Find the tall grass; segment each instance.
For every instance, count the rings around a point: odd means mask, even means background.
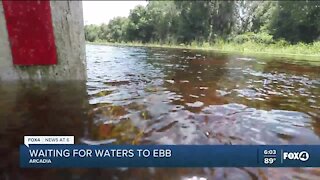
[[[221,42],[217,43],[212,47],[215,49],[225,51],[231,51],[240,52],[244,54],[259,53],[273,54],[294,55],[316,56],[320,56],[320,42],[316,42],[312,44],[299,43],[294,45],[287,44],[283,44],[279,42],[272,44],[265,44],[248,41],[242,44]]]
[[[211,50],[242,54],[247,55],[254,55],[258,54],[265,55],[269,55],[285,57],[297,57],[301,59],[311,60],[320,62],[320,41],[308,44],[302,43],[294,44],[290,44],[285,41],[281,40],[277,41],[269,41],[267,37],[268,43],[262,41],[258,39],[249,39],[243,42],[238,42],[234,40],[230,41],[217,40],[215,43],[211,43],[205,42],[206,43],[201,43],[194,41],[187,45],[185,44],[166,44],[154,42],[153,43],[131,42],[126,42],[112,43],[104,41],[97,41],[92,44],[117,45],[136,46],[153,47],[176,48],[183,49],[181,48],[190,49]]]

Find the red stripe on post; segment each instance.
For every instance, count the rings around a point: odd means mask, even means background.
[[[48,1],[11,1],[3,0],[3,5],[6,21],[9,39],[10,42],[13,60],[13,63],[17,65],[51,65],[57,63],[57,58],[53,30],[51,15],[50,2]]]

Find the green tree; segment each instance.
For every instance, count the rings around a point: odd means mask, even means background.
[[[283,38],[289,42],[296,43],[300,41],[309,43],[317,39],[320,35],[320,1],[297,1],[293,2],[287,1],[278,1],[276,9],[272,17],[271,23],[269,28],[271,33],[273,34],[275,38]]]
[[[195,40],[200,41],[204,41],[208,37],[210,30],[210,15],[209,2],[203,1],[175,1],[176,6],[179,12],[178,21],[177,37],[179,42],[189,43],[190,42]]]
[[[106,29],[107,31],[106,39],[111,42],[117,42],[126,41],[127,32],[126,32],[128,21],[128,19],[124,17],[117,17],[110,20]]]
[[[224,1],[214,0],[212,1],[150,1],[146,7],[142,6],[137,6],[131,10],[128,17],[117,17],[111,20],[108,24],[96,25],[89,25],[85,26],[85,36],[87,41],[105,40],[111,42],[128,42],[137,41],[145,43],[152,42],[168,43],[172,44],[181,43],[190,43],[194,41],[201,43],[206,42],[214,42],[219,39],[236,41],[239,43],[248,41],[252,41],[262,43],[274,43],[274,38],[281,39],[294,43],[301,42],[313,42],[320,37],[320,1],[297,1],[293,2],[285,1],[250,1],[246,0],[242,1]]]
[[[235,29],[238,34],[240,34],[248,32],[257,32],[255,33],[262,31],[267,32],[268,30],[267,28],[270,23],[270,20],[275,9],[277,2],[275,1],[237,1],[235,5],[236,7],[235,14],[236,18]]]
[[[235,26],[236,16],[236,6],[235,1],[209,1],[210,13],[209,18],[210,16],[210,20],[211,30],[209,39],[215,39],[218,37],[224,39],[226,39],[233,31]]]
[[[154,30],[151,21],[150,16],[147,11],[146,8],[140,5],[138,6],[137,6],[132,10],[130,12],[129,19],[128,17],[129,21],[127,28],[127,37],[129,41],[138,41],[147,42],[151,40],[152,34]]]
[[[85,35],[85,39],[88,41],[93,42],[99,39],[98,35],[100,30],[99,26],[95,25],[87,25],[84,27]]]
[[[104,24],[101,24],[99,28],[100,28],[98,36],[99,39],[104,40],[108,40],[109,28],[108,24],[102,23]]]
[[[172,43],[176,41],[174,38],[174,34],[176,33],[176,24],[177,14],[177,10],[173,1],[151,1],[147,6],[147,10],[149,18],[149,22],[152,27],[153,25],[153,31],[151,40],[156,41],[163,43]]]

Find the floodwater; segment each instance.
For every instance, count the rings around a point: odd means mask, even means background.
[[[41,84],[37,83],[32,84],[0,83],[0,179],[199,179],[203,178],[210,179],[320,179],[320,169],[316,168],[161,168],[75,169],[18,169],[18,146],[23,143],[23,135],[75,135],[77,143],[94,144],[268,144],[320,144],[320,66],[306,64],[302,61],[295,61],[284,58],[256,58],[202,51],[154,48],[103,46],[87,45],[87,68],[88,78],[87,82],[65,82]]]

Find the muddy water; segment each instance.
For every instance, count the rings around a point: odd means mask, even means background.
[[[87,82],[67,82],[26,85],[11,83],[1,83],[0,88],[0,151],[1,159],[0,164],[1,174],[0,179],[30,179],[34,178],[57,179],[186,179],[190,178],[229,179],[320,179],[320,170],[315,168],[311,169],[287,168],[276,169],[266,168],[184,168],[168,169],[164,168],[76,169],[26,170],[18,169],[18,145],[22,143],[23,135],[75,135],[77,143],[94,144],[106,144],[111,143],[124,144],[320,144],[320,66],[311,65],[283,58],[256,58],[209,52],[171,49],[104,46],[87,45],[87,64],[88,78]]]

